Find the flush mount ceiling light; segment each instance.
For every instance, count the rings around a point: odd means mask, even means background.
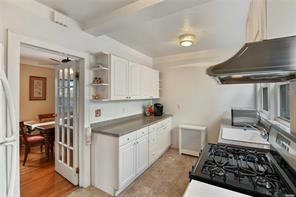
[[[185,35],[180,35],[179,38],[179,44],[184,47],[188,47],[192,46],[194,42],[196,37],[194,36],[196,35],[190,34],[183,34]]]

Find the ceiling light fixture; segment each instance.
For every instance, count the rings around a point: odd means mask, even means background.
[[[194,36],[196,35],[190,34],[183,34],[185,35],[180,35],[179,38],[179,44],[184,47],[188,47],[192,46],[194,42],[196,37]]]

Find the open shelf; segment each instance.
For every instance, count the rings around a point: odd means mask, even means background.
[[[111,85],[110,79],[110,75],[111,75],[109,71],[111,67],[110,64],[110,54],[99,52],[100,53],[93,54],[95,59],[93,65],[90,69],[92,71],[91,80],[89,84],[90,88],[90,93],[89,97],[90,101],[97,102],[104,101],[108,101],[110,98],[110,83]]]
[[[95,102],[109,101],[109,99],[105,98],[101,99],[90,99],[90,101]]]
[[[96,65],[92,67],[91,66],[91,70],[96,71],[97,70],[101,70],[99,71],[103,70],[101,71],[107,71],[110,69],[102,65],[98,64],[99,65]]]
[[[92,83],[89,85],[94,86],[109,86],[109,84],[107,83],[102,83],[98,84]]]

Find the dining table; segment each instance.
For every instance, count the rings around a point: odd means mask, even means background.
[[[45,139],[45,152],[48,159],[50,158],[50,155],[53,159],[54,155],[54,149],[55,131],[55,121],[41,122],[29,121],[24,122],[24,124],[31,130],[35,130],[35,129],[39,130],[42,135],[43,133],[43,135]],[[51,155],[50,153],[51,151]]]

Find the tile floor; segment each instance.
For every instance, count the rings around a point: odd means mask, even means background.
[[[127,189],[120,194],[121,197],[161,197],[178,197],[182,196],[189,182],[188,173],[197,160],[196,157],[187,156],[178,154],[177,150],[173,149],[169,149],[162,157],[151,166],[148,170],[134,181]],[[70,194],[69,197],[104,197],[111,196],[104,192],[94,187],[90,187],[85,189],[78,189]]]

